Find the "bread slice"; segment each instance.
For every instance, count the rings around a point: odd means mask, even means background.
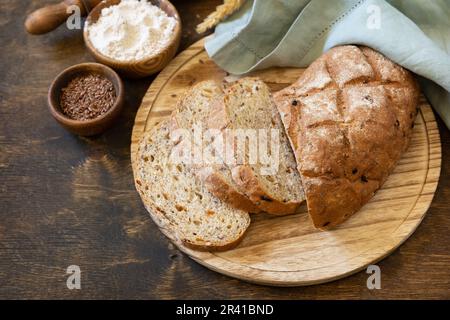
[[[215,81],[210,80],[201,82],[197,84],[185,93],[183,97],[179,100],[176,110],[172,113],[172,130],[181,128],[190,129],[193,137],[193,132],[194,128],[199,128],[203,134],[207,129],[206,125],[211,111],[211,106],[215,100],[219,99],[223,94],[223,89],[220,83]],[[195,172],[198,178],[202,180],[208,190],[221,200],[226,202],[236,208],[252,213],[261,211],[240,189],[240,187],[233,181],[230,170],[225,170],[223,163],[223,159],[218,158],[215,162],[211,159],[207,159],[201,158],[202,161],[194,164],[196,168]],[[205,158],[208,154],[207,149],[212,148],[211,141],[204,139],[196,140],[192,142],[199,144],[197,150],[199,150]]]
[[[186,246],[198,250],[228,250],[239,243],[250,223],[250,218],[247,212],[235,209],[221,201],[210,193],[194,175],[190,166],[173,161],[171,155],[177,142],[171,139],[170,128],[170,122],[164,121],[143,136],[139,144],[136,159],[135,181],[136,187],[146,207],[153,219],[161,228],[166,230],[166,234],[172,235]]]
[[[209,117],[208,127],[222,130],[224,137],[224,148],[217,151],[225,161],[226,167],[221,170],[231,173],[232,179],[254,204],[261,210],[273,214],[284,214],[295,213],[300,205],[304,200],[304,196],[299,173],[296,168],[295,158],[290,146],[277,110],[274,104],[268,87],[260,80],[256,78],[243,78],[227,87],[223,95],[215,103]],[[244,145],[237,142],[236,137],[240,129],[247,130],[253,130],[256,139]],[[261,155],[264,146],[270,157],[270,150],[278,144],[277,154],[273,154],[273,163],[264,163]],[[251,159],[250,145],[257,144],[257,161]],[[267,170],[272,166],[273,171]]]
[[[413,77],[409,72],[370,48],[353,46],[340,46],[332,49],[315,61],[294,84],[274,94],[274,98],[281,115],[295,153],[307,200],[308,211],[316,227],[325,229],[333,227],[343,222],[367,203],[382,185],[408,146],[418,107],[419,89]]]

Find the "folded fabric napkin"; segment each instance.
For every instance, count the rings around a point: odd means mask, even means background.
[[[332,0],[247,0],[243,7],[226,21],[217,26],[214,36],[206,41],[205,47],[210,57],[223,69],[233,74],[241,75],[253,70],[276,66],[306,67],[323,53],[332,47],[344,44],[360,44],[374,48],[397,63],[419,75],[422,89],[435,110],[450,129],[450,0]]]

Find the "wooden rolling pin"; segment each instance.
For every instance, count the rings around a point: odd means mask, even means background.
[[[75,5],[79,7],[80,9],[81,16],[86,16],[95,6],[101,2],[101,0],[65,0],[57,4],[47,6],[37,10],[29,14],[25,22],[25,29],[31,34],[43,34],[51,31],[55,29],[60,25],[65,22],[72,13],[67,11],[68,7]]]

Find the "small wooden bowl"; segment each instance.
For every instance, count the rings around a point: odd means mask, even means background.
[[[84,136],[89,136],[98,134],[104,131],[111,126],[118,117],[122,109],[124,100],[124,91],[122,81],[117,73],[109,67],[96,63],[82,63],[68,68],[61,72],[55,79],[50,86],[48,94],[48,103],[49,109],[52,115],[61,125],[72,133]],[[107,112],[96,118],[88,120],[75,120],[63,114],[60,105],[60,94],[62,89],[75,77],[86,73],[93,73],[102,75],[112,82],[116,93],[116,99],[113,105]]]
[[[140,60],[127,61],[127,62],[115,60],[100,53],[93,45],[89,39],[87,29],[86,27],[84,28],[83,35],[86,46],[88,50],[94,57],[97,61],[109,66],[116,70],[122,75],[129,78],[141,78],[156,73],[165,67],[175,55],[179,46],[181,35],[181,21],[178,13],[174,6],[167,0],[147,0],[161,9],[169,16],[175,18],[177,22],[167,46],[157,53],[153,55]],[[120,3],[121,0],[104,0],[95,7],[89,14],[86,20],[89,26],[90,25],[96,22],[99,18],[102,9]]]

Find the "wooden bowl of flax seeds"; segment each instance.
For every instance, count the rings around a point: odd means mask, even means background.
[[[68,68],[59,74],[52,83],[49,89],[48,98],[48,103],[51,114],[61,125],[72,133],[84,136],[89,136],[98,134],[104,131],[111,126],[118,117],[122,109],[124,97],[123,88],[123,84],[117,73],[110,68],[104,65],[96,63],[83,63]]]

